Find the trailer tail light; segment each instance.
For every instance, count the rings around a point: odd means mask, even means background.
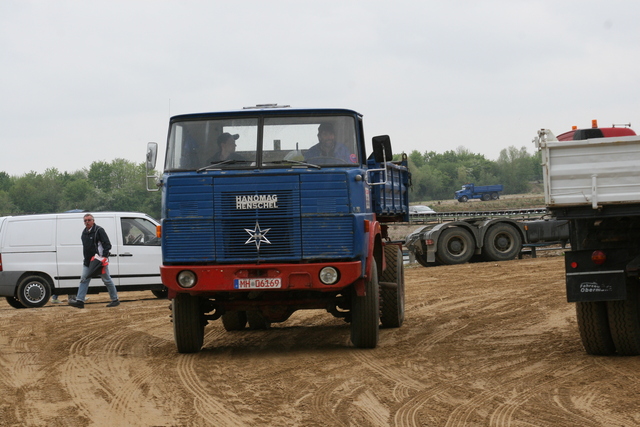
[[[429,246],[434,245],[434,240],[432,239],[426,239],[425,242],[425,244]]]
[[[597,265],[602,265],[606,261],[606,257],[605,253],[599,250],[597,250],[592,253],[591,258],[592,262]]]

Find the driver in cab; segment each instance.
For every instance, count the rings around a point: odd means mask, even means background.
[[[319,142],[310,148],[305,155],[305,160],[310,163],[322,164],[341,163],[346,163],[350,164],[357,163],[357,158],[356,154],[350,152],[348,148],[343,144],[337,142],[333,124],[329,123],[321,123],[318,129],[318,138]]]

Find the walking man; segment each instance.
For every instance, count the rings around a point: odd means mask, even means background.
[[[92,259],[97,255],[108,260],[110,253],[111,245],[105,230],[96,224],[92,215],[87,213],[84,217],[84,222],[85,228],[82,233],[81,238],[84,256],[82,274],[77,295],[75,300],[69,300],[68,304],[77,308],[84,308],[84,303],[93,272],[91,271],[90,266]],[[104,265],[102,268],[101,278],[108,290],[111,301],[106,307],[115,307],[120,304],[116,288],[114,283],[109,274],[108,265]]]

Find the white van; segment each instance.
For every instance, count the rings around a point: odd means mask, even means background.
[[[73,213],[47,214],[0,217],[0,296],[6,297],[8,303],[15,308],[40,307],[46,304],[52,295],[77,294],[83,260],[81,234],[84,229],[83,218],[85,212]],[[166,288],[162,285],[159,268],[162,261],[160,240],[156,235],[157,222],[147,214],[127,212],[91,212],[96,224],[104,228],[112,245],[109,268],[110,274],[119,292],[130,290],[150,290],[158,297],[166,297]],[[99,278],[95,278],[90,282],[89,293],[105,292],[106,288]]]

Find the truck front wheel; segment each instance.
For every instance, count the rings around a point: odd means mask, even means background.
[[[518,254],[522,247],[522,239],[520,234],[513,226],[506,224],[498,224],[491,227],[487,232],[484,238],[483,249],[483,256],[486,260],[493,261],[501,261],[514,259]]]
[[[452,227],[444,230],[439,237],[437,245],[437,257],[441,263],[449,265],[466,263],[470,260],[474,253],[475,246],[473,237],[469,231],[461,227]]]
[[[576,308],[577,322],[583,346],[587,353],[593,355],[610,355],[615,353],[615,348],[610,331],[607,313],[607,303],[602,301],[595,302],[576,302]]]
[[[638,279],[634,278],[627,278],[627,299],[620,301],[611,301],[607,302],[607,307],[609,323],[611,334],[617,353],[622,356],[631,356],[640,355],[640,311],[639,307],[640,303],[640,294],[638,290]]]
[[[174,336],[178,352],[183,353],[192,353],[200,351],[203,345],[204,333],[206,322],[203,315],[200,298],[192,296],[188,294],[178,294],[172,301],[172,309]]]
[[[372,273],[370,278],[366,281],[365,286],[366,295],[362,296],[358,296],[354,288],[352,289],[351,298],[351,323],[350,327],[351,333],[351,340],[354,345],[359,348],[376,348],[379,338],[380,307],[379,304],[379,286],[376,260],[372,260]]]
[[[463,196],[459,198],[458,201],[464,203],[468,201],[468,197],[467,196]]]
[[[405,314],[404,293],[404,267],[402,251],[398,246],[392,245],[386,245],[385,250],[386,268],[380,277],[381,313],[381,322],[384,327],[400,327],[403,323]]]

